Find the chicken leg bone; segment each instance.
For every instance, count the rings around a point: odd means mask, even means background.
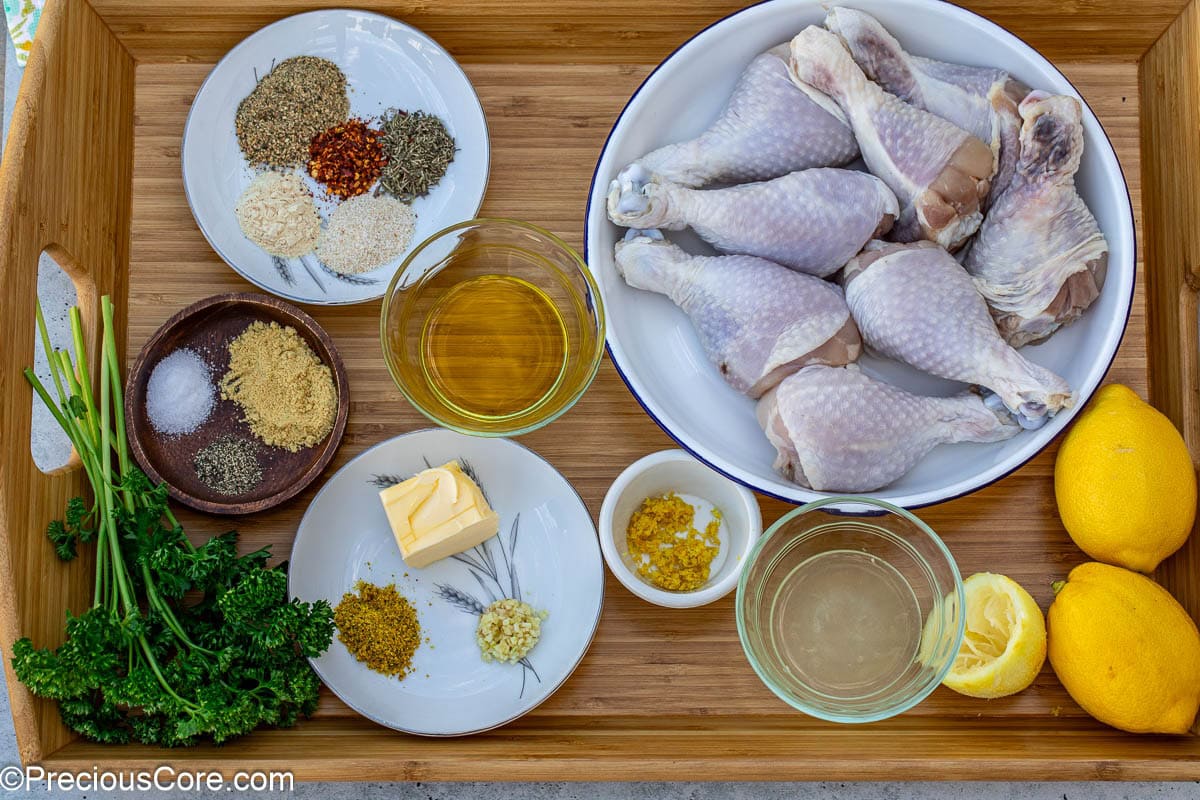
[[[892,235],[897,241],[932,240],[951,250],[959,249],[978,228],[982,220],[981,201],[987,196],[996,163],[990,145],[942,118],[904,102],[869,80],[837,35],[813,25],[796,36],[791,43],[791,70],[793,78],[831,96],[848,116],[868,169],[883,180],[894,192],[903,208]]]
[[[921,242],[909,245],[872,243],[864,252],[847,264],[844,276],[847,302],[865,343],[870,349],[939,377],[980,385],[995,392],[1023,426],[1035,429],[1060,410],[1074,405],[1073,393],[1064,379],[1023,357],[1000,337],[986,304],[969,275],[947,251],[930,242]]]
[[[904,475],[937,444],[959,442],[994,442],[1008,439],[1021,430],[1004,411],[991,411],[977,394],[968,392],[945,398],[914,395],[863,373],[855,364],[844,367],[809,366],[792,375],[764,395],[757,406],[758,420],[777,451],[775,468],[792,481],[819,491],[840,492],[867,492],[882,488]]]
[[[766,260],[750,256],[693,256],[663,238],[659,232],[629,229],[624,240],[616,244],[616,268],[630,286],[666,295],[688,315],[708,356],[729,384],[754,399],[788,375],[809,364],[845,364],[856,360],[861,350],[861,340],[839,287],[821,279],[796,272]]]
[[[611,183],[607,206],[611,221],[626,227],[677,230],[690,227],[722,253],[758,256],[807,274],[823,277],[835,272],[869,240],[889,230],[899,208],[895,197],[883,182],[867,173],[833,168],[819,168],[792,173],[773,180],[719,189],[701,190],[686,188],[652,176],[645,184],[619,178]]]
[[[796,86],[789,78],[787,66],[788,48],[785,44],[757,56],[743,72],[723,112],[707,130],[694,139],[661,147],[631,164],[681,186],[700,187],[716,183],[733,184],[767,180],[812,167],[844,165],[858,157],[858,147],[845,116],[833,101],[809,87]]]

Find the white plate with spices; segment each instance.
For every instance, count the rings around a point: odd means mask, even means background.
[[[475,217],[482,202],[488,178],[490,151],[486,121],[476,93],[461,67],[440,45],[419,30],[388,17],[364,11],[340,9],[301,13],[264,27],[238,44],[215,66],[195,96],[185,129],[181,157],[185,193],[197,225],[217,254],[246,279],[269,292],[296,302],[328,305],[364,302],[379,298],[405,254],[428,236],[451,224]],[[273,257],[244,236],[234,211],[238,199],[256,174],[241,150],[234,127],[239,105],[276,63],[303,54],[333,61],[346,77],[350,117],[367,119],[374,126],[388,109],[426,112],[441,118],[458,148],[443,177],[424,195],[411,203],[416,220],[407,248],[383,265],[362,273],[333,272],[312,253],[297,259]],[[320,216],[326,221],[338,203],[326,199],[322,186],[309,178],[302,164],[292,169],[313,193]]]
[[[350,707],[380,724],[409,733],[433,736],[453,736],[483,732],[517,719],[551,696],[571,674],[589,648],[601,613],[604,583],[602,557],[590,512],[566,479],[536,453],[510,440],[472,437],[441,429],[426,429],[398,436],[373,447],[349,462],[326,483],[304,514],[295,539],[289,571],[289,595],[308,601],[327,599],[334,606],[361,581],[381,586],[392,584],[416,608],[422,640],[412,660],[412,672],[402,679],[381,675],[355,659],[339,639],[313,665],[321,679]],[[418,569],[408,567],[401,557],[379,497],[381,489],[427,468],[455,460],[474,477],[500,519],[499,533],[474,549]],[[495,600],[515,597],[546,613],[537,644],[520,663],[484,663],[475,637],[481,609]]]

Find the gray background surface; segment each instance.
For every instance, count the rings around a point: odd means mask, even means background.
[[[1200,783],[973,783],[965,782],[937,783],[564,783],[436,783],[298,784],[292,797],[337,800],[356,798],[412,798],[416,800],[444,800],[450,798],[470,798],[474,800],[574,800],[656,798],[667,800],[708,800],[712,798],[764,798],[768,800],[817,797],[845,800],[973,800],[980,797],[1001,800],[1200,800]],[[39,290],[55,344],[66,344],[66,309],[74,303],[74,288],[45,258],[39,266]],[[47,414],[35,414],[32,449],[36,462],[44,468],[64,463],[70,447]],[[0,768],[19,763],[4,677],[0,671]],[[4,102],[3,129],[6,136],[21,73],[15,62],[12,43],[6,36],[7,52],[4,68]],[[100,792],[49,791],[43,786],[27,791],[0,791],[0,800],[5,797],[90,798],[130,796]],[[179,791],[154,794],[163,798],[225,797],[229,794]]]

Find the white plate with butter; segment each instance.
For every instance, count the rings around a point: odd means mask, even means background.
[[[604,582],[602,558],[592,517],[573,487],[549,463],[530,450],[510,440],[472,437],[441,429],[426,429],[395,437],[360,454],[331,477],[309,505],[296,534],[289,571],[289,596],[306,601],[327,600],[333,606],[361,580],[381,586],[392,584],[416,607],[423,639],[413,659],[413,671],[401,680],[376,673],[353,657],[336,636],[328,652],[311,662],[318,675],[343,702],[368,718],[399,731],[428,736],[454,736],[483,732],[519,718],[553,694],[580,663],[594,636],[602,606]],[[464,553],[418,568],[405,563],[379,495],[382,489],[453,461],[478,483],[488,506],[499,515],[499,532]],[[520,664],[486,663],[475,640],[480,611],[495,600],[515,597],[546,613],[539,641]]]

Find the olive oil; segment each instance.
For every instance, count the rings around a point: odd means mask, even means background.
[[[440,400],[460,413],[480,420],[497,420],[528,412],[549,397],[562,379],[566,364],[568,341],[566,325],[554,302],[541,288],[511,275],[489,274],[469,278],[447,289],[430,309],[421,333],[419,355],[425,378]]]

